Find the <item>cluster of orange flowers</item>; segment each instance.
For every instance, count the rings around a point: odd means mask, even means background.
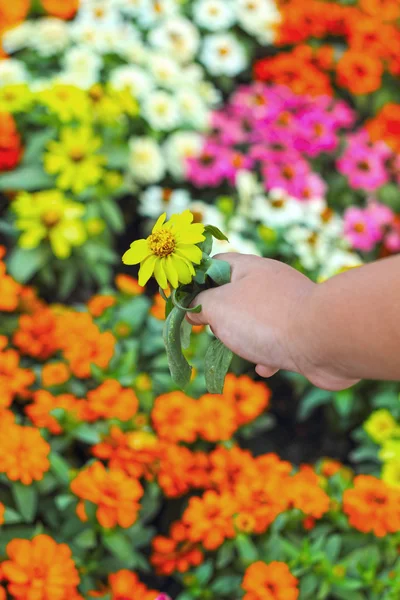
[[[396,77],[400,72],[400,32],[396,22],[400,14],[399,4],[397,0],[360,0],[357,6],[345,6],[340,4],[318,0],[289,0],[280,7],[282,18],[278,41],[282,46],[297,45],[292,51],[281,53],[274,57],[257,61],[255,68],[256,79],[289,85],[296,93],[331,94],[330,75],[335,72],[338,85],[347,89],[354,94],[368,94],[379,89],[385,68]],[[343,38],[349,47],[335,62],[333,47],[322,46],[316,50],[302,44],[312,38],[321,40],[331,36]]]
[[[244,600],[296,600],[299,596],[298,581],[291,573],[287,565],[284,563],[276,561],[267,564],[261,561],[258,561],[249,566],[243,579],[242,586],[245,591]]]
[[[0,412],[11,405],[15,397],[18,396],[25,398],[29,397],[30,393],[28,389],[35,381],[35,375],[31,370],[20,367],[20,358],[18,352],[13,349],[6,349],[9,340],[4,336],[0,336]]]
[[[2,259],[5,255],[6,251],[4,247],[0,245],[0,287],[1,291],[0,302],[0,311],[9,312],[14,312],[18,306],[22,289],[22,286],[15,281],[6,271],[6,266]],[[1,146],[1,130],[0,132],[0,148]]]
[[[377,141],[384,140],[395,152],[400,154],[400,104],[388,103],[383,108],[376,117],[367,122],[366,126],[372,140],[373,141]]]

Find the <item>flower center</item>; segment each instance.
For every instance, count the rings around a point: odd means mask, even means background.
[[[364,223],[359,222],[354,225],[354,230],[358,233],[363,233],[365,231],[365,227]]]
[[[274,208],[279,209],[284,208],[285,204],[285,200],[281,198],[279,200],[278,198],[271,201],[271,204]]]
[[[365,160],[358,162],[358,165],[357,165],[359,169],[365,172],[368,172],[370,169],[369,163]]]
[[[148,240],[148,244],[150,249],[152,253],[159,257],[165,257],[173,253],[176,246],[176,242],[174,237],[172,233],[166,229],[162,229],[155,232],[149,236]]]
[[[163,188],[162,193],[162,201],[164,204],[168,204],[170,202],[172,195],[173,192],[172,189],[168,188]]]
[[[69,155],[72,161],[78,163],[82,161],[85,157],[85,153],[79,148],[77,147],[70,150]]]
[[[49,210],[48,211],[44,213],[41,217],[42,222],[47,228],[51,228],[58,224],[60,220],[60,216],[57,210]]]

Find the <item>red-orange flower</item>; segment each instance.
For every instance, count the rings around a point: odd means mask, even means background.
[[[14,119],[9,113],[0,113],[0,172],[13,169],[19,163],[22,156],[22,149],[20,137],[18,133]],[[0,0],[0,31],[3,24],[2,17],[2,12],[4,0]]]
[[[161,295],[161,294],[158,293],[154,296],[153,301],[153,305],[150,310],[150,314],[154,317],[159,320],[164,320],[165,318],[165,301]]]
[[[139,286],[137,279],[125,274],[118,274],[115,278],[115,285],[119,291],[125,294],[134,296],[143,294],[144,288],[141,286]]]
[[[244,600],[295,600],[299,597],[298,582],[297,578],[292,575],[287,564],[275,561],[267,564],[259,560],[248,567],[245,573],[242,585],[243,589],[247,592],[244,597]]]
[[[34,383],[35,379],[34,373],[28,369],[24,369],[20,368],[20,358],[18,352],[12,349],[0,351],[0,409],[10,406],[15,396],[27,397],[29,393],[27,388]]]
[[[8,590],[12,597],[18,600],[71,600],[77,597],[77,589],[80,579],[69,547],[65,544],[58,544],[50,537],[46,535],[39,535],[31,541],[23,539],[14,539],[7,546],[8,560],[2,563],[2,574],[8,585]]]
[[[127,421],[133,417],[136,413],[138,408],[138,400],[134,391],[128,388],[123,388],[117,380],[111,379],[105,381],[97,388],[87,393],[88,409],[94,415],[94,419],[117,419],[123,421]]]
[[[170,575],[176,571],[183,573],[187,571],[193,566],[197,566],[202,563],[204,557],[199,545],[190,541],[188,537],[188,527],[178,521],[171,526],[169,537],[161,536],[156,536],[153,541],[153,553],[151,557],[151,562],[159,574],[166,575]]]
[[[96,517],[101,526],[105,528],[112,528],[118,525],[124,528],[130,527],[136,520],[140,506],[139,501],[144,491],[138,480],[129,477],[122,470],[111,469],[107,470],[101,462],[95,462],[85,469],[81,471],[71,484],[71,491],[83,501],[78,504],[78,516],[85,521],[84,499],[97,505]]]
[[[378,537],[382,537],[390,533],[396,533],[400,531],[400,491],[398,488],[390,487],[381,480],[372,476],[364,475],[359,475],[354,480],[354,487],[345,491],[343,495],[343,511],[348,516],[350,525],[362,532],[367,533],[372,532]]]
[[[197,401],[198,407],[198,414],[202,415],[198,423],[198,431],[201,438],[211,442],[215,442],[230,439],[238,427],[236,416],[237,412],[234,402],[220,396],[211,394],[205,394]]]
[[[164,493],[168,497],[177,497],[186,493],[193,488],[205,488],[209,484],[208,469],[208,457],[204,453],[198,452],[191,452],[188,448],[169,443],[164,443],[157,466],[155,469],[157,481]]]
[[[56,435],[61,434],[63,430],[56,418],[50,412],[57,408],[63,409],[71,414],[76,421],[82,420],[85,412],[85,400],[79,400],[71,394],[62,394],[58,396],[54,396],[46,390],[38,390],[33,395],[33,402],[26,407],[25,412],[37,428],[47,428],[52,434]]]
[[[398,0],[359,0],[359,4],[360,8],[380,21],[389,21],[387,22],[396,21],[400,16],[400,5]]]
[[[21,481],[24,485],[29,485],[35,480],[41,480],[50,467],[48,457],[50,450],[50,446],[43,438],[37,428],[21,426],[9,423],[7,427],[3,422],[0,429],[0,473],[5,473],[11,481]]]
[[[0,502],[0,524],[1,526],[4,522],[5,507],[3,503]]]
[[[388,103],[383,108],[379,114],[373,119],[367,122],[366,126],[372,140],[375,141],[384,140],[396,153],[400,153],[400,104]]]
[[[383,67],[380,59],[365,53],[353,50],[348,50],[342,56],[337,65],[337,80],[339,85],[347,89],[355,95],[367,94],[376,91],[380,86],[383,73]]]
[[[156,600],[159,594],[157,591],[148,589],[139,579],[137,575],[127,570],[122,570],[109,576],[109,581],[111,596],[111,600]]]
[[[151,415],[153,425],[159,437],[166,440],[174,442],[183,441],[190,443],[196,440],[200,415],[197,402],[182,392],[178,391],[174,391],[160,396],[155,400]]]
[[[101,316],[108,308],[113,306],[116,302],[116,297],[109,295],[95,295],[88,301],[87,306],[89,311],[92,316],[96,318]]]
[[[56,319],[52,310],[45,306],[41,306],[38,310],[35,310],[33,314],[25,314],[20,317],[17,329],[13,337],[13,343],[17,346],[21,353],[41,360],[45,360],[52,356],[57,350],[57,345],[55,335]]]
[[[80,0],[64,0],[61,2],[58,0],[41,0],[42,5],[45,11],[52,16],[65,20],[73,18],[79,8],[79,4]]]
[[[268,407],[271,394],[271,392],[267,385],[261,382],[255,382],[250,377],[246,376],[237,377],[232,374],[228,374],[225,380],[222,403],[226,397],[234,404],[236,411],[236,418],[238,426],[246,424],[254,420]]]
[[[183,515],[182,522],[188,527],[188,539],[193,542],[200,542],[208,550],[216,550],[227,539],[234,537],[235,533],[233,522],[233,517],[237,510],[237,504],[233,496],[229,494],[220,494],[211,490],[205,492],[202,497],[194,497],[190,498],[188,506]]]
[[[304,469],[291,478],[290,487],[290,494],[292,506],[301,510],[304,514],[319,519],[329,510],[330,504],[330,498],[319,485],[318,477],[312,469]]]
[[[4,263],[0,260],[0,287],[1,291],[0,302],[0,311],[8,312],[12,312],[16,310],[18,306],[20,295],[22,289],[21,285],[14,280],[11,276],[7,275],[6,271],[6,267]]]
[[[63,384],[70,379],[70,372],[66,364],[62,362],[52,362],[44,365],[42,371],[41,377],[43,386],[47,388]]]

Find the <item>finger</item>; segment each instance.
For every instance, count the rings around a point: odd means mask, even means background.
[[[229,252],[231,253],[221,253],[216,255],[211,258],[213,258],[227,262],[231,267],[231,281],[237,281],[243,278],[248,273],[249,261],[259,258],[252,255],[240,254],[242,253]]]
[[[211,325],[218,311],[218,306],[221,301],[221,288],[216,287],[202,292],[195,298],[191,304],[191,307],[201,305],[202,309],[200,313],[187,313],[186,318],[192,325]]]
[[[258,375],[264,378],[268,378],[271,377],[276,374],[279,370],[278,368],[270,366],[261,365],[257,365],[255,370]]]

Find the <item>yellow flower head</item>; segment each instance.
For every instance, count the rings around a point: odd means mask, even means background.
[[[33,102],[33,96],[27,84],[23,83],[18,84],[10,84],[0,88],[0,112],[9,112],[14,113],[23,112],[29,109]]]
[[[71,190],[77,194],[81,193],[87,188],[99,182],[103,174],[103,166],[106,161],[105,157],[95,154],[102,144],[101,138],[94,136],[92,130],[88,127],[83,126],[79,128],[66,128],[62,130],[60,137],[60,141],[50,141],[47,147],[48,151],[44,157],[44,166],[46,171],[50,174],[54,175],[59,174],[57,181],[57,185],[63,190]]]
[[[22,248],[31,249],[37,247],[43,240],[48,240],[55,255],[62,260],[70,256],[72,247],[81,245],[87,240],[87,234],[82,219],[85,212],[83,205],[69,200],[58,190],[51,190],[33,194],[21,193],[12,204],[12,208],[17,217],[16,226],[21,233],[18,243]]]
[[[95,84],[89,91],[89,98],[91,102],[91,108],[94,118],[101,123],[110,125],[114,123],[124,115],[131,117],[136,116],[139,112],[139,108],[137,102],[129,90],[116,90],[110,86],[105,87],[100,84]]]
[[[83,120],[88,121],[91,117],[91,108],[87,93],[81,89],[71,85],[59,83],[52,85],[52,87],[41,91],[37,93],[37,100],[47,108],[49,112],[53,113],[64,123],[76,120],[81,121]]]
[[[150,236],[146,239],[139,240],[132,243],[129,250],[124,254],[122,259],[125,264],[131,265],[140,264],[139,277],[139,285],[144,286],[153,274],[162,289],[166,289],[169,283],[176,289],[180,283],[189,284],[195,274],[193,264],[200,264],[202,257],[202,250],[196,245],[204,240],[204,225],[200,223],[193,224],[193,214],[187,209],[181,214],[172,216],[169,221],[165,222],[166,214],[161,215],[157,221]]]
[[[383,462],[388,461],[396,460],[400,462],[400,436],[399,439],[394,439],[386,440],[383,445],[379,453],[379,457]],[[396,434],[399,433],[396,429]]]
[[[391,437],[398,427],[396,422],[391,413],[386,409],[381,409],[372,413],[368,419],[364,424],[364,429],[373,440],[379,444],[382,444],[383,442]]]
[[[391,460],[384,464],[382,472],[382,480],[390,486],[400,488],[400,459],[395,460]]]

